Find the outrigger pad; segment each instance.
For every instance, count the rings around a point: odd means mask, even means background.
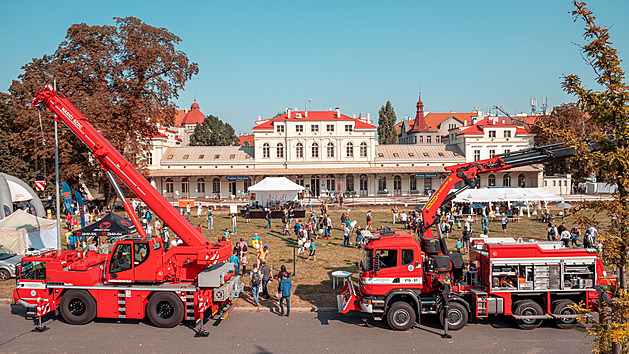
[[[197,331],[196,330],[194,337],[207,337],[209,336],[209,332],[206,330],[202,329]]]
[[[34,332],[41,333],[46,331],[50,329],[47,326],[43,325],[39,325],[35,327],[31,332]]]

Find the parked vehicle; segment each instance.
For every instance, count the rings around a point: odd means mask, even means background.
[[[0,281],[5,281],[12,278],[16,277],[16,270],[18,267],[23,256],[18,255],[4,246],[0,244]]]

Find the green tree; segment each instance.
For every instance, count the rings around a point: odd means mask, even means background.
[[[397,118],[393,107],[390,101],[387,101],[385,105],[380,108],[379,113],[378,127],[377,129],[378,137],[378,141],[380,145],[389,144],[398,144],[398,138],[397,131],[395,125]]]
[[[596,352],[612,352],[617,353],[629,351],[629,298],[627,294],[627,262],[629,247],[629,148],[629,87],[625,81],[625,74],[621,67],[618,52],[612,45],[608,29],[595,25],[596,18],[584,3],[573,1],[576,9],[572,12],[575,21],[582,20],[585,24],[584,39],[589,42],[581,47],[585,60],[594,71],[600,90],[586,89],[577,75],[568,75],[564,77],[562,85],[565,91],[578,97],[578,106],[591,116],[587,123],[596,126],[597,131],[592,134],[592,139],[599,147],[598,151],[589,151],[581,139],[582,135],[571,132],[557,130],[557,134],[563,134],[580,153],[579,157],[590,161],[600,181],[617,186],[618,190],[614,200],[588,203],[583,203],[580,209],[594,210],[609,218],[609,227],[600,230],[599,238],[603,245],[602,258],[611,270],[618,274],[618,287],[607,289],[615,295],[615,300],[610,303],[599,301],[599,311],[602,315],[602,320],[591,327],[591,333],[596,334]],[[601,224],[586,214],[577,213],[577,221],[583,225]]]
[[[568,132],[574,136],[588,137],[597,132],[598,127],[588,122],[589,116],[579,108],[577,104],[573,103],[568,103],[554,108],[550,115],[539,117],[531,128],[535,134],[535,145],[543,145],[561,142],[565,141],[564,137]],[[592,167],[589,160],[576,157],[549,162],[545,166],[545,173],[549,175],[571,173],[573,182],[583,182],[592,173]]]
[[[32,182],[35,176],[35,172],[32,165],[21,158],[19,151],[15,147],[11,140],[11,136],[13,129],[13,123],[15,119],[15,115],[14,111],[9,104],[9,95],[0,92],[0,171],[17,177],[28,182]],[[41,140],[38,142],[41,144]]]
[[[42,69],[52,69],[56,71],[58,90],[63,91],[73,104],[79,108],[108,141],[142,172],[146,171],[143,157],[150,146],[150,137],[155,131],[155,124],[173,124],[176,106],[174,102],[187,80],[199,72],[197,64],[189,62],[187,55],[175,49],[181,39],[164,28],[153,27],[134,17],[114,18],[116,25],[92,26],[85,24],[75,24],[70,27],[65,38],[53,55],[45,55],[23,66],[24,72],[10,87],[11,103],[16,113],[14,134],[12,140],[24,160],[53,157],[54,144],[48,144],[40,149],[32,149],[39,127],[33,124],[34,111],[26,108],[38,90],[42,89],[44,82],[52,81],[43,74]],[[107,202],[113,203],[114,192],[96,159],[92,159],[84,144],[61,123],[59,142],[61,179],[67,181],[76,189],[80,180],[90,186],[105,185]],[[52,115],[42,113],[46,141],[54,141]]]
[[[230,124],[222,122],[217,116],[210,115],[205,118],[203,122],[195,127],[194,133],[190,137],[190,145],[197,146],[227,146],[236,145],[237,137],[233,128]]]

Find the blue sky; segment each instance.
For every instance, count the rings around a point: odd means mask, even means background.
[[[303,109],[306,101],[312,98],[312,110],[340,107],[343,114],[369,113],[376,120],[378,110],[388,99],[392,102],[399,120],[414,113],[420,84],[426,110],[435,112],[470,111],[477,106],[484,109],[498,105],[511,114],[530,111],[530,98],[546,96],[550,107],[575,100],[561,91],[560,83],[562,74],[578,73],[589,87],[594,87],[592,70],[586,66],[575,43],[582,43],[583,23],[573,23],[570,12],[573,8],[569,0],[493,1],[294,1],[64,1],[57,3],[34,0],[4,2],[0,16],[0,91],[5,92],[22,71],[20,67],[34,58],[53,53],[73,23],[86,23],[92,25],[113,24],[113,17],[135,16],[156,27],[165,27],[183,39],[179,47],[200,67],[200,73],[189,82],[176,103],[182,108],[191,104],[195,95],[204,115],[214,114],[233,125],[237,132],[249,132],[258,115],[267,118],[288,107]],[[612,40],[623,59],[629,54],[629,0],[595,0],[587,3],[597,16],[599,25],[611,26]]]

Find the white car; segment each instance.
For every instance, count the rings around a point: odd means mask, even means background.
[[[16,276],[17,267],[18,268],[22,258],[22,256],[16,254],[4,246],[0,245],[0,281],[5,281],[11,278]]]

